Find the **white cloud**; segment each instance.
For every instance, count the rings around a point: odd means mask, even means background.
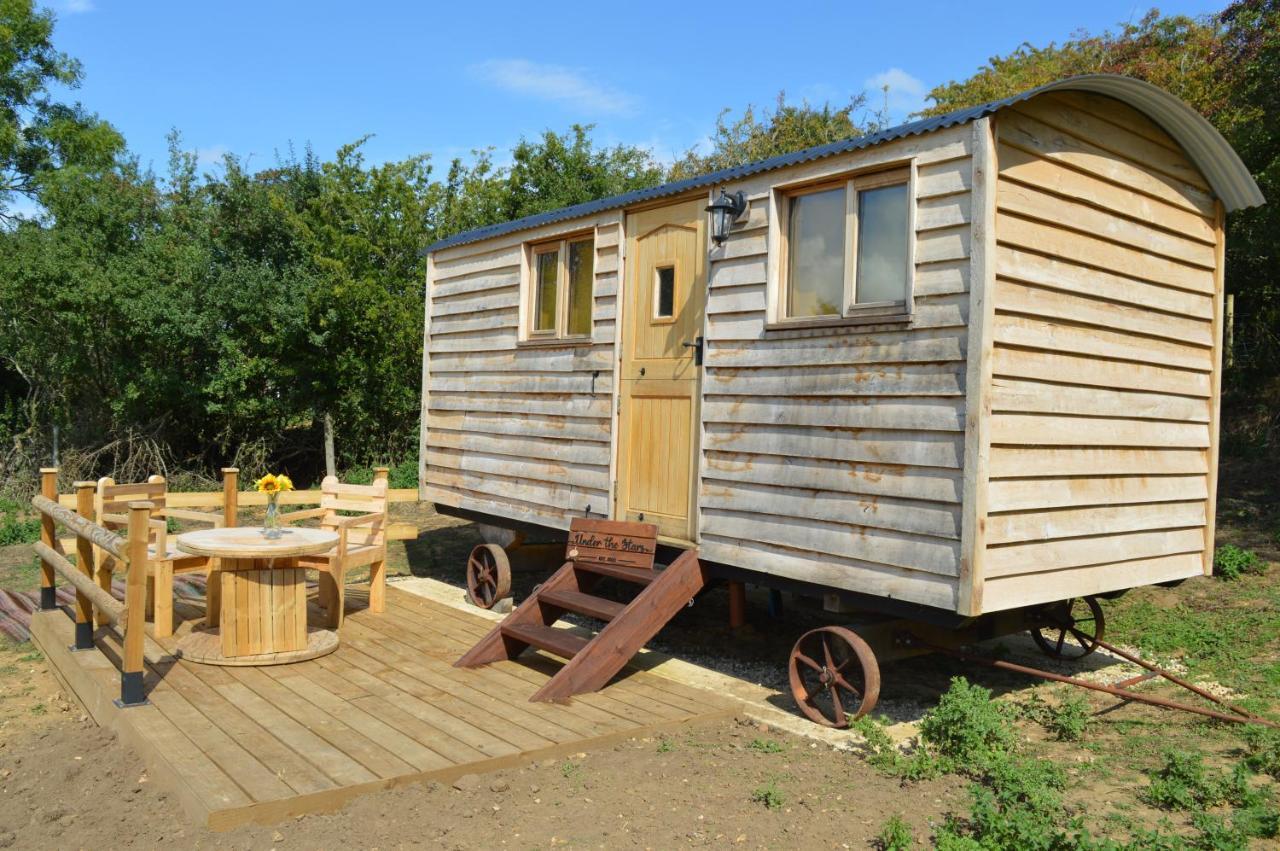
[[[538,63],[524,59],[493,59],[471,66],[470,71],[477,77],[495,86],[518,94],[561,103],[591,113],[630,114],[636,109],[636,100],[633,96],[609,86],[593,82],[584,72],[560,66]]]
[[[221,165],[226,154],[229,153],[229,149],[224,145],[219,144],[201,148],[197,148],[195,152],[198,164],[207,167]]]
[[[58,5],[68,14],[76,14],[87,13],[95,10],[95,6],[93,0],[63,0]]]
[[[902,69],[894,67],[875,74],[864,82],[864,86],[867,91],[868,105],[872,110],[879,110],[885,103],[884,87],[888,86],[887,104],[890,114],[896,118],[904,118],[911,113],[918,112],[926,106],[925,97],[927,90],[925,83]]]

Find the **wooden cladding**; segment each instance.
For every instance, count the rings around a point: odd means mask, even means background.
[[[1138,112],[1100,95],[1046,94],[999,113],[995,273],[988,510],[982,607],[991,610],[1202,573],[1212,555],[1206,536],[1215,482],[1217,332],[1215,317],[1221,293],[1214,207],[1202,177],[1173,140]]]

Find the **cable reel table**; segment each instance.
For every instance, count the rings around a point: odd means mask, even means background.
[[[218,558],[221,562],[209,575],[205,625],[179,641],[177,650],[181,658],[198,663],[241,666],[281,664],[315,658],[333,652],[339,644],[336,630],[308,626],[305,570],[299,564],[299,557],[329,551],[339,542],[336,531],[297,527],[283,529],[277,538],[268,538],[263,527],[230,527],[194,531],[179,536],[175,544],[181,552]]]

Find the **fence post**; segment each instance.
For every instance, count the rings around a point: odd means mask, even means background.
[[[74,650],[86,650],[94,648],[93,633],[93,612],[89,598],[77,590],[76,601],[76,617]],[[74,484],[76,495],[76,513],[82,518],[92,521],[94,513],[95,481],[78,481]],[[76,539],[76,560],[79,571],[92,582],[94,577],[95,557],[93,543],[87,538],[77,534]]]
[[[389,467],[385,466],[378,466],[373,468],[373,481],[375,482],[382,480],[387,480],[389,477]]]
[[[129,560],[126,579],[125,616],[123,628],[124,637],[122,666],[121,697],[115,704],[121,708],[148,703],[143,691],[146,590],[148,562],[149,521],[153,504],[149,501],[129,501],[127,548]]]
[[[221,470],[223,477],[223,510],[225,527],[233,527],[238,525],[238,477],[239,469],[234,467],[226,467]]]
[[[51,610],[56,608],[56,594],[55,573],[53,565],[41,558],[41,589],[40,604],[41,610]],[[57,467],[40,468],[41,484],[41,495],[55,502],[58,502],[57,485]],[[56,544],[54,519],[41,511],[41,540],[48,547],[55,548]]]

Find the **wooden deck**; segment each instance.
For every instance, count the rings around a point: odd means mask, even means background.
[[[578,696],[567,704],[530,703],[527,699],[555,673],[560,663],[535,654],[469,671],[451,665],[492,627],[488,621],[392,587],[382,616],[367,611],[363,591],[352,589],[338,651],[322,658],[294,664],[256,668],[214,667],[176,660],[165,653],[203,612],[178,605],[178,614],[188,619],[171,638],[149,647],[146,683],[151,705],[120,710],[111,702],[119,693],[120,639],[112,630],[98,630],[96,651],[70,652],[74,623],[63,610],[35,614],[31,632],[58,676],[100,725],[112,728],[143,756],[153,780],[167,786],[194,820],[220,831],[248,822],[269,823],[300,814],[331,810],[360,794],[420,780],[448,781],[465,774],[490,771],[537,759],[590,749],[652,732],[732,715],[735,707],[711,694],[645,672],[627,671],[599,693]]]

